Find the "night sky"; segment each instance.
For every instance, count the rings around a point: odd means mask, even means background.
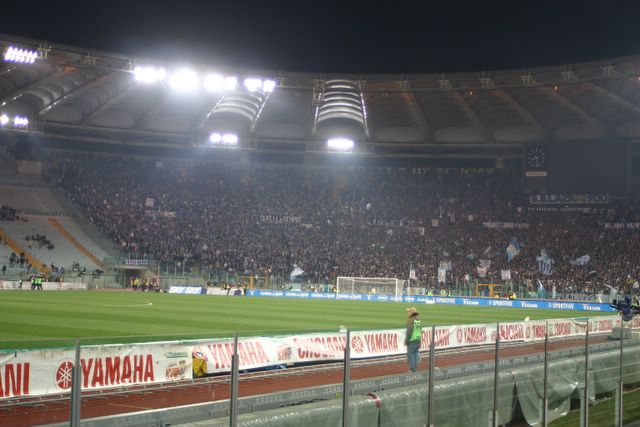
[[[0,32],[77,46],[173,61],[271,70],[366,73],[399,73],[477,71],[540,66],[602,59],[640,53],[640,1],[591,0],[513,1],[458,1],[448,0],[415,2],[307,1],[224,1],[206,0],[142,1],[10,1],[0,7]]]

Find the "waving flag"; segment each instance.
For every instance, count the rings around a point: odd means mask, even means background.
[[[583,255],[575,260],[569,261],[570,265],[575,266],[583,266],[587,264],[591,259],[592,258],[588,255]]]
[[[295,278],[304,274],[304,272],[301,268],[296,265],[294,265],[294,268],[290,275],[291,280],[293,280]]]
[[[539,271],[543,274],[547,276],[554,274],[554,269],[553,264],[554,262],[552,258],[551,259],[543,248],[540,256],[536,257],[538,263]]]
[[[520,252],[522,248],[516,238],[513,238],[510,243],[506,249],[507,257],[508,262],[511,262],[513,258],[515,258]]]

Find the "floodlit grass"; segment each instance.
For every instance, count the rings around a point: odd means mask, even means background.
[[[608,426],[614,426],[615,402],[613,398],[599,403],[589,408],[589,425],[601,427]],[[623,423],[624,424],[640,420],[640,389],[624,394]],[[554,421],[549,424],[552,427],[571,427],[579,425],[580,417],[580,409],[571,412],[565,416]]]
[[[5,291],[0,293],[0,349],[39,348],[73,345],[73,340],[63,338],[95,338],[82,343],[115,343],[198,338],[230,337],[236,331],[242,335],[276,335],[284,333],[336,330],[342,325],[355,329],[403,328],[405,324],[407,304],[395,303],[348,301],[305,300],[241,297],[115,292]],[[531,320],[594,315],[587,312],[417,304],[424,325],[432,325],[518,321],[528,316]]]

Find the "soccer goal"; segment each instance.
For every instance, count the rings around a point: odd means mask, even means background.
[[[351,294],[368,294],[391,295],[395,296],[397,298],[401,296],[403,292],[403,288],[406,281],[395,278],[372,278],[339,276],[337,279],[336,289],[336,293]]]

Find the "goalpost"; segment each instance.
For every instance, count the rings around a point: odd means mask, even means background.
[[[368,294],[391,295],[395,296],[397,298],[401,296],[403,292],[403,288],[407,280],[403,280],[395,278],[372,278],[339,276],[337,279],[336,290],[336,294]]]

